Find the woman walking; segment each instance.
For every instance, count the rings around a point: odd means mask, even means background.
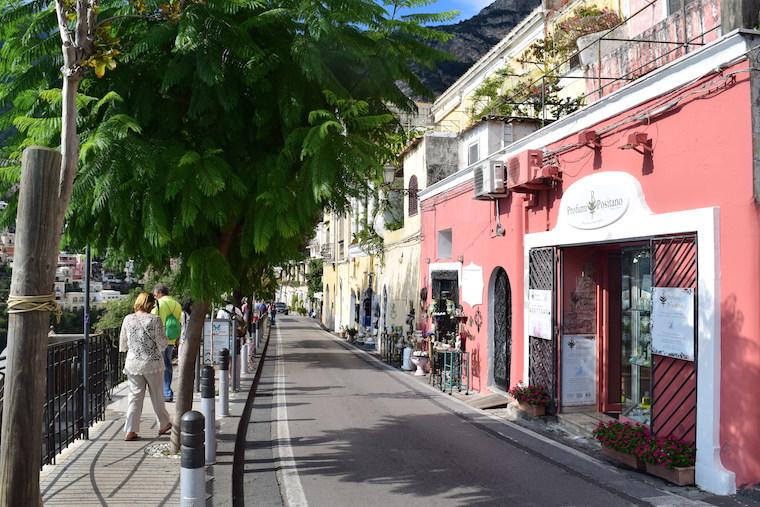
[[[134,313],[127,315],[122,324],[120,336],[120,352],[127,352],[124,371],[127,376],[129,389],[128,404],[125,427],[125,440],[130,441],[137,440],[146,388],[149,388],[152,405],[158,420],[159,436],[169,433],[172,426],[169,416],[164,404],[163,391],[163,374],[164,370],[163,353],[167,346],[167,339],[162,322],[158,316],[150,313],[156,302],[154,296],[146,292],[141,292],[134,303]]]

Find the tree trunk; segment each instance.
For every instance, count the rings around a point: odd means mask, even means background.
[[[183,414],[192,409],[193,389],[196,359],[200,351],[200,346],[206,314],[209,309],[209,303],[201,301],[193,303],[185,339],[179,359],[179,379],[175,402],[175,414],[171,436],[171,449],[174,453],[179,452],[180,444],[180,421]]]
[[[56,219],[56,231],[62,233],[64,220],[73,189],[73,183],[77,171],[79,155],[79,140],[76,128],[77,112],[76,98],[80,79],[74,76],[63,78],[62,103],[62,113],[61,158],[58,194],[58,215]],[[56,260],[60,249],[55,248],[55,254]]]
[[[9,314],[8,327],[7,369],[4,391],[4,404],[0,450],[0,507],[35,506],[41,503],[39,488],[43,402],[46,380],[46,361],[50,316],[48,310]],[[59,172],[62,156],[56,151],[43,148],[28,148],[23,155],[16,229],[16,240],[10,296],[40,296],[52,294],[56,263],[52,252],[58,252],[59,232],[56,228],[58,210]]]

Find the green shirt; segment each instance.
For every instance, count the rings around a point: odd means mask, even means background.
[[[163,324],[166,325],[166,320],[170,314],[173,314],[179,324],[181,325],[182,319],[182,308],[180,304],[170,296],[163,296],[156,302],[158,303],[151,313],[159,316]],[[177,341],[169,339],[168,341],[169,345],[174,345]]]

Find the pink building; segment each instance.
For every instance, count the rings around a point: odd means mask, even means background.
[[[759,78],[746,55],[760,44],[756,33],[733,32],[711,44],[678,59],[569,116],[512,143],[479,164],[470,165],[421,192],[422,227],[421,286],[428,289],[426,306],[443,291],[453,295],[468,317],[466,347],[472,359],[472,386],[475,390],[506,389],[522,381],[546,386],[552,394],[554,412],[585,410],[603,412],[649,425],[655,433],[697,442],[697,485],[718,494],[734,493],[735,487],[760,482],[760,388],[760,216],[760,171],[753,159],[753,130],[758,119]],[[502,192],[497,179],[507,179]]]

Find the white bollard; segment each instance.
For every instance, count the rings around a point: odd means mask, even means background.
[[[225,348],[220,351],[218,358],[219,384],[219,408],[218,412],[220,417],[228,417],[229,415],[229,350]]]
[[[200,381],[201,389],[201,410],[204,416],[205,422],[205,460],[206,464],[215,464],[216,452],[217,446],[215,430],[215,393],[214,370],[211,366],[204,366],[201,372],[201,377]]]
[[[196,411],[188,411],[181,417],[181,459],[180,482],[180,507],[206,507],[206,490],[204,448],[204,418],[202,414]]]
[[[249,340],[245,340],[247,341],[241,346],[240,363],[240,371],[245,374],[250,373],[248,368],[249,348]]]

